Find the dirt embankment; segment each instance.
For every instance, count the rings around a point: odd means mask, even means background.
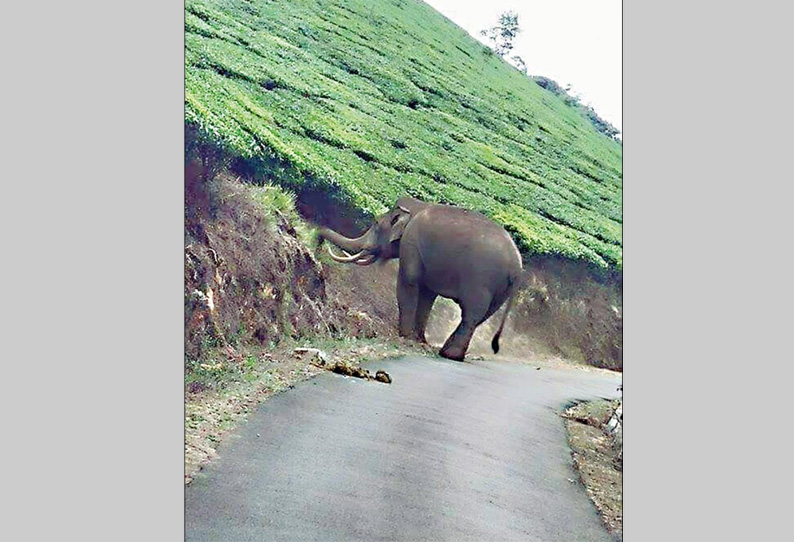
[[[583,264],[550,257],[531,259],[525,263],[526,281],[512,316],[514,335],[529,343],[542,344],[561,357],[582,361],[590,366],[622,371],[622,283],[618,278],[601,276]]]
[[[257,198],[259,188],[244,184],[230,176],[222,174],[209,183],[188,183],[185,235],[185,337],[186,358],[194,360],[204,359],[212,347],[275,346],[283,340],[317,336],[368,338],[377,336],[387,338],[395,336],[396,304],[393,292],[391,269],[376,265],[369,269],[323,265],[310,247],[310,232],[302,238],[289,209],[267,208]]]
[[[362,233],[364,225],[356,214],[332,207],[319,193],[306,192],[279,210],[277,201],[258,201],[257,188],[228,174],[220,174],[211,182],[202,181],[202,169],[193,163],[186,170],[185,290],[185,341],[187,358],[202,359],[208,347],[249,344],[267,347],[287,338],[318,336],[396,339],[397,306],[395,292],[397,261],[365,267],[336,265],[319,252],[304,220],[313,220],[352,236]],[[510,316],[501,342],[505,353],[513,356],[560,357],[603,368],[622,370],[622,284],[617,279],[599,276],[583,265],[553,258],[532,257],[525,261],[525,284]],[[453,302],[439,298],[428,322],[428,340],[440,346],[459,322],[460,311]],[[501,310],[477,330],[470,351],[471,355],[490,355],[490,341],[501,317]]]

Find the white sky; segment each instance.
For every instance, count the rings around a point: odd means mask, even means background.
[[[487,40],[478,31],[496,25],[500,13],[512,11],[518,14],[520,33],[509,56],[516,55],[523,57],[530,75],[541,75],[557,81],[563,88],[570,83],[572,94],[580,96],[583,103],[591,105],[601,117],[622,131],[622,1],[616,0],[423,0],[484,44]]]

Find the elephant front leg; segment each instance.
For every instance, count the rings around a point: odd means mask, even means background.
[[[400,276],[397,286],[397,295],[399,314],[399,335],[406,338],[411,336],[414,329],[418,298],[418,286],[409,284]]]
[[[412,336],[415,341],[426,344],[427,342],[425,335],[426,328],[430,313],[438,294],[426,289],[420,287],[418,295],[415,323]]]

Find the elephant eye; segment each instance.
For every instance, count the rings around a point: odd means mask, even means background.
[[[395,215],[391,220],[391,225],[394,226],[398,220],[399,219],[399,215]]]

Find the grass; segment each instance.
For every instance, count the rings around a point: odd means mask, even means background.
[[[309,226],[305,221],[300,218],[296,209],[296,197],[294,193],[277,185],[265,184],[264,185],[251,187],[250,196],[259,204],[262,215],[273,224],[285,219],[295,230],[297,237],[304,245],[309,246],[316,240],[315,229]]]
[[[502,224],[513,234],[524,254],[556,254],[615,270],[622,269],[622,145],[596,130],[585,115],[508,64],[424,3],[414,0],[279,1],[187,0],[185,18],[185,122],[232,156],[255,164],[261,176],[297,191],[308,185],[320,188],[369,215],[379,215],[406,193],[433,202],[452,203],[479,210]]]

